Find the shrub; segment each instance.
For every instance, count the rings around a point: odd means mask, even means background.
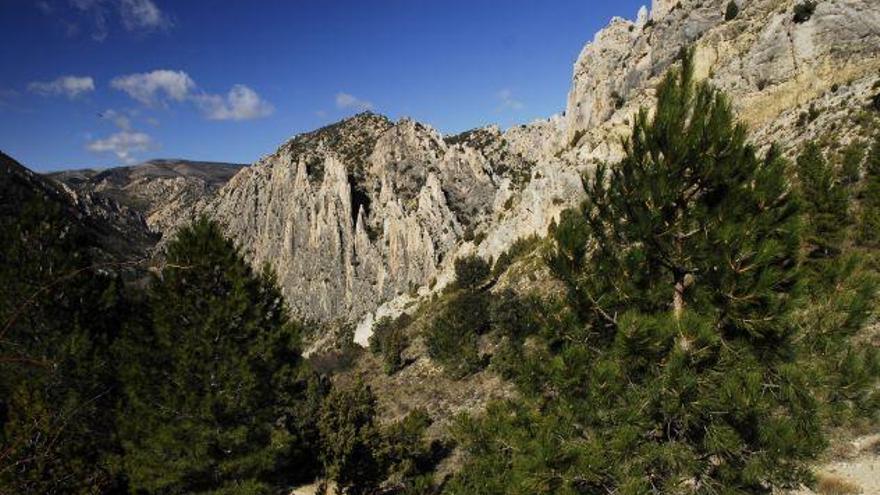
[[[373,353],[382,357],[385,372],[390,375],[403,368],[402,353],[410,343],[406,333],[406,329],[412,319],[405,312],[398,319],[393,319],[387,316],[379,319],[373,326],[373,334],[369,339],[370,349]]]
[[[729,21],[735,19],[738,15],[740,10],[735,0],[731,0],[727,5],[725,12],[725,21]]]
[[[521,341],[526,337],[538,332],[540,328],[540,317],[541,305],[534,297],[521,297],[514,291],[508,288],[493,296],[493,300],[490,308],[491,316],[491,322],[493,330],[497,330],[503,335],[517,342]]]
[[[486,281],[490,274],[490,266],[485,260],[476,255],[472,255],[456,259],[455,264],[456,282],[458,287],[465,289],[476,289]]]
[[[795,5],[794,10],[794,15],[793,19],[795,23],[802,23],[808,21],[814,13],[817,3],[813,0],[805,0]]]
[[[451,376],[460,377],[476,371],[481,367],[481,361],[478,350],[478,337],[489,328],[489,320],[487,316],[487,300],[484,294],[473,291],[464,291],[453,296],[451,300],[430,326],[426,340],[429,356],[441,363]]]
[[[504,273],[516,260],[532,251],[540,242],[541,238],[536,235],[534,235],[517,239],[508,250],[501,254],[495,262],[492,271],[493,277],[497,277]]]

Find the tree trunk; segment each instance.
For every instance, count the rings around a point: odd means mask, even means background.
[[[680,320],[685,304],[684,298],[685,284],[685,276],[681,273],[675,273],[675,279],[673,301],[673,310],[675,319]]]

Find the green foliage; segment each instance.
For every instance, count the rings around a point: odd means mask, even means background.
[[[817,4],[814,0],[803,0],[795,5],[793,19],[795,23],[802,23],[807,21],[811,18],[815,11]]]
[[[470,290],[478,288],[487,280],[491,272],[489,263],[477,255],[472,255],[456,259],[455,264],[456,282],[459,288]]]
[[[880,394],[875,386],[880,375],[880,356],[876,347],[857,343],[854,339],[869,321],[877,299],[878,276],[865,255],[857,252],[821,260],[816,264],[818,275],[811,278],[809,290],[804,291],[804,298],[795,317],[796,324],[800,326],[803,337],[801,344],[809,358],[801,364],[811,372],[814,393],[824,406],[823,412],[830,423],[840,425],[859,417],[879,420]]]
[[[309,406],[301,401],[309,384],[300,378],[298,343],[299,329],[290,322],[280,293],[270,272],[254,274],[231,242],[223,237],[218,226],[204,218],[182,230],[168,246],[166,265],[149,287],[152,327],[148,332],[130,335],[122,351],[128,362],[121,375],[127,400],[119,422],[125,448],[124,465],[133,489],[154,492],[237,492],[266,493],[292,481],[306,479],[315,471],[309,445],[305,444],[308,419],[297,416]]]
[[[493,296],[490,307],[492,329],[514,341],[520,342],[528,336],[537,333],[540,329],[541,324],[539,314],[543,308],[539,301],[532,296],[521,297],[514,291],[508,288],[501,291]]]
[[[548,260],[554,273],[566,284],[571,312],[555,311],[555,334],[545,329],[514,351],[522,365],[512,369],[524,399],[492,406],[483,418],[461,420],[459,439],[471,459],[448,487],[448,493],[763,493],[776,486],[788,486],[810,477],[805,464],[823,447],[819,409],[810,387],[810,372],[799,366],[794,301],[800,278],[798,263],[800,247],[798,210],[786,179],[786,163],[773,147],[763,158],[746,141],[745,127],[735,123],[728,99],[706,84],[692,81],[692,56],[687,55],[680,70],[673,70],[658,87],[658,106],[653,118],[643,109],[637,117],[624,159],[613,168],[602,166],[585,183],[588,199],[580,210],[565,213],[553,234],[558,247]]]
[[[380,485],[386,480],[398,490],[411,489],[424,483],[421,476],[430,471],[436,462],[433,450],[423,439],[425,430],[430,424],[430,419],[424,411],[416,410],[402,420],[383,429],[375,423],[376,399],[370,388],[360,380],[348,386],[332,390],[325,400],[320,415],[319,426],[322,444],[322,457],[326,476],[335,482],[342,493],[353,495],[375,493]]]
[[[119,334],[119,322],[129,312],[117,278],[90,254],[97,244],[63,210],[60,204],[42,196],[34,195],[14,205],[16,212],[0,211],[0,294],[0,461],[0,493],[96,493],[121,487],[120,480],[112,465],[112,457],[118,449],[113,430],[113,413],[117,398],[114,366],[110,356],[110,347]]]
[[[369,493],[374,490],[383,479],[379,460],[377,456],[381,438],[378,426],[374,422],[376,411],[376,399],[369,387],[360,381],[347,388],[334,388],[326,398],[322,407],[318,424],[320,433],[322,448],[321,454],[326,476],[335,481],[343,493],[354,495]]]
[[[488,315],[488,297],[483,286],[490,275],[490,264],[478,256],[474,255],[457,259],[455,263],[456,281],[455,286],[456,290],[448,296],[448,300],[429,326],[425,339],[429,356],[443,365],[446,372],[455,377],[462,377],[478,370],[483,364],[478,347],[480,335],[488,331],[490,323]]]
[[[808,257],[813,258],[827,257],[840,252],[845,237],[846,227],[850,222],[848,208],[848,199],[846,190],[836,179],[835,173],[824,157],[821,150],[816,143],[809,142],[797,158],[797,169],[800,193],[803,199],[806,229],[804,234],[808,247]]]
[[[844,148],[841,154],[841,162],[840,171],[841,181],[844,186],[851,189],[860,181],[862,164],[864,160],[866,148],[865,143],[855,140]]]
[[[499,255],[492,268],[492,275],[495,279],[502,274],[518,259],[532,252],[541,242],[541,238],[536,235],[521,238],[516,240],[507,251]]]
[[[734,19],[738,16],[740,10],[735,0],[731,0],[727,5],[725,11],[725,21],[730,21]]]
[[[862,244],[875,247],[880,246],[880,137],[877,137],[869,152],[865,164],[865,182],[862,193],[861,211],[859,217],[859,240]]]
[[[409,339],[406,333],[406,329],[412,319],[405,313],[398,318],[382,317],[373,324],[373,333],[369,341],[370,349],[373,353],[382,356],[385,372],[390,375],[401,369],[403,365],[402,353],[409,344]]]
[[[477,371],[482,364],[478,348],[479,336],[488,330],[490,321],[487,314],[488,300],[485,294],[476,290],[463,290],[452,295],[448,303],[433,321],[428,331],[426,340],[429,356],[442,364],[446,372],[455,377],[461,377]]]

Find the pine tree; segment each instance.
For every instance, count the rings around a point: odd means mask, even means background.
[[[113,415],[117,397],[114,366],[110,357],[110,347],[119,333],[119,322],[125,318],[126,309],[118,278],[95,259],[92,252],[98,244],[50,198],[35,194],[16,203],[14,212],[0,211],[0,295],[0,462],[0,493],[31,493],[64,494],[105,492],[121,486],[111,460],[118,448],[113,429]],[[12,193],[5,183],[0,185],[4,192]]]
[[[798,367],[797,328],[790,322],[799,280],[800,235],[797,204],[786,178],[786,163],[774,147],[762,158],[746,140],[746,128],[736,123],[729,101],[706,83],[694,83],[691,55],[658,86],[656,113],[639,112],[622,161],[613,167],[601,166],[585,183],[588,199],[578,214],[565,215],[555,233],[559,249],[548,261],[569,288],[569,299],[579,320],[559,316],[558,337],[523,349],[524,402],[496,406],[463,437],[463,447],[473,455],[449,492],[486,493],[764,493],[777,486],[793,485],[809,476],[805,463],[823,447],[818,408],[809,386],[809,376]]]
[[[203,218],[181,231],[168,246],[166,264],[149,288],[152,330],[145,335],[131,335],[124,351],[131,363],[122,372],[128,402],[120,419],[125,449],[124,463],[133,489],[164,493],[207,492],[267,493],[311,476],[315,467],[306,440],[304,418],[298,416],[309,408],[302,403],[306,385],[299,377],[298,329],[290,322],[280,293],[270,273],[254,274],[231,242],[224,238],[216,224]]]
[[[478,256],[472,255],[455,260],[456,282],[457,291],[452,294],[447,303],[433,321],[427,332],[426,340],[429,356],[443,365],[445,370],[453,376],[461,377],[478,370],[482,364],[478,348],[479,336],[489,330],[490,321],[488,315],[488,298],[482,286],[486,283],[491,271],[488,263]]]
[[[852,142],[844,148],[841,154],[840,176],[840,180],[843,185],[852,192],[856,185],[860,182],[861,176],[861,169],[865,154],[865,146],[863,142],[857,140]]]
[[[880,246],[880,137],[877,137],[869,152],[865,165],[865,183],[863,187],[861,209],[859,220],[859,239],[862,244],[873,246]]]
[[[806,227],[805,232],[805,240],[807,244],[807,254],[809,258],[826,258],[840,253],[845,239],[846,228],[850,223],[848,198],[846,189],[838,182],[832,168],[825,159],[821,150],[815,142],[809,142],[797,158],[797,168],[800,190],[804,205],[803,209]]]

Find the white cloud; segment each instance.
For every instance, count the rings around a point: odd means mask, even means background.
[[[513,98],[513,92],[509,89],[500,89],[496,94],[496,98],[500,101],[500,105],[499,110],[509,109],[512,110],[519,110],[523,109],[525,105],[520,101]]]
[[[100,114],[100,118],[113,122],[114,125],[121,130],[126,131],[131,131],[132,129],[130,117],[124,113],[111,109],[109,109]]]
[[[191,92],[196,86],[194,81],[184,71],[160,70],[155,70],[151,72],[127,75],[114,78],[110,83],[113,88],[123,91],[136,100],[147,105],[153,105],[167,98],[177,101],[182,101],[188,98]]]
[[[44,96],[55,96],[62,95],[72,99],[88,92],[94,91],[95,87],[94,81],[91,77],[85,76],[62,76],[53,81],[43,82],[31,82],[28,86],[28,90],[34,93]]]
[[[86,148],[90,151],[97,153],[113,153],[123,162],[129,164],[135,162],[134,152],[139,152],[146,151],[154,147],[154,142],[150,136],[141,132],[132,132],[123,130],[112,135],[106,138],[93,141],[87,144]]]
[[[348,93],[341,92],[337,94],[335,99],[337,108],[342,109],[347,109],[351,108],[363,111],[374,109],[372,102],[360,99]]]
[[[141,29],[148,30],[169,27],[171,26],[171,20],[150,0],[120,0],[119,7],[119,12],[125,28],[129,31],[133,31]]]
[[[253,90],[246,86],[238,84],[231,89],[226,96],[206,94],[199,95],[194,99],[207,119],[214,120],[248,120],[269,116],[274,110],[273,106],[264,100]]]

